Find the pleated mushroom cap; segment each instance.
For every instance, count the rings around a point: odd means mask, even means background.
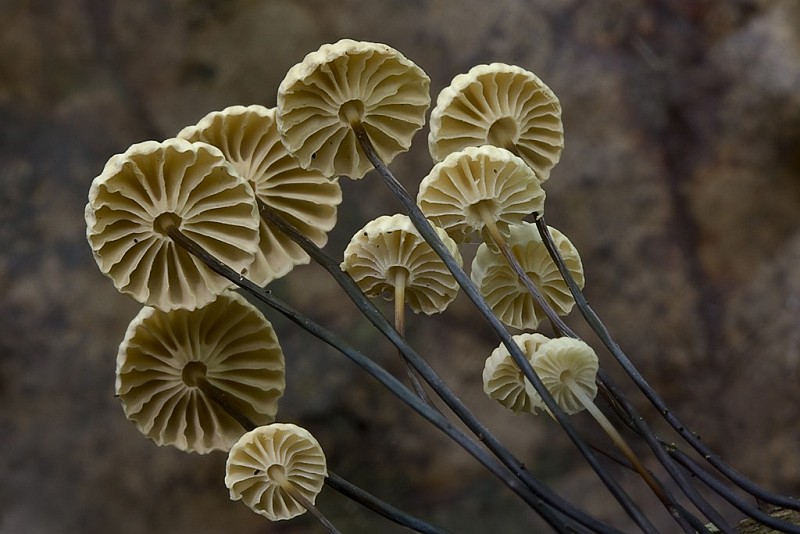
[[[545,316],[500,251],[481,243],[473,261],[470,277],[497,316],[507,325],[520,329],[535,329]],[[555,263],[550,256],[534,224],[525,222],[510,228],[510,236],[507,242],[522,267],[550,305],[560,315],[567,315],[574,305],[574,300]],[[583,267],[577,250],[564,234],[552,227],[548,227],[551,235],[569,270],[579,287],[584,285]]]
[[[597,386],[595,381],[599,368],[599,363],[595,352],[590,346],[581,340],[563,337],[549,340],[541,345],[534,354],[531,360],[532,366],[551,395],[562,410],[566,413],[572,415],[585,409],[584,405],[565,383],[569,380],[573,382],[576,387],[589,399],[593,400],[597,393]],[[534,404],[546,410],[544,403],[530,382],[526,382],[526,391]]]
[[[518,155],[535,170],[540,180],[547,181],[553,166],[559,161],[564,144],[560,102],[552,91],[536,75],[517,66],[495,63],[475,66],[467,73],[456,76],[448,87],[440,93],[430,119],[429,150],[434,161],[441,161],[448,155],[469,146],[492,145],[508,149]]]
[[[278,90],[278,130],[287,149],[297,159],[303,168],[314,169],[327,176],[345,175],[353,179],[361,178],[373,167],[359,146],[351,125],[355,121],[361,122],[381,159],[387,164],[398,154],[409,149],[413,135],[424,125],[426,111],[430,105],[429,78],[421,69],[393,48],[383,44],[342,39],[336,43],[323,45],[318,51],[308,54],[303,61],[290,69]]]
[[[226,395],[230,403],[256,424],[266,424],[274,421],[279,400],[285,388],[285,368],[283,354],[272,326],[257,309],[236,293],[226,291],[211,303],[195,310],[176,310],[165,312],[146,306],[131,323],[117,355],[116,392],[120,399],[126,416],[133,421],[141,432],[159,445],[171,445],[181,450],[203,454],[215,450],[227,450],[244,433],[239,423],[215,403],[200,387],[199,382],[203,379]]]
[[[526,392],[526,379],[506,347],[501,343],[486,360],[482,376],[484,392],[491,398],[495,400],[505,407],[517,413],[530,412],[535,413],[536,406]],[[541,344],[549,340],[546,336],[536,333],[527,333],[518,335],[512,337],[530,362],[533,355]]]
[[[442,228],[459,244],[475,232],[482,232],[486,223],[481,215],[481,209],[486,210],[501,232],[507,234],[508,225],[520,224],[524,217],[534,212],[544,213],[545,194],[535,173],[521,159],[504,149],[486,145],[479,147],[471,147],[451,154],[443,161],[435,165],[428,175],[421,181],[417,201],[418,205],[425,215]]]
[[[341,268],[350,274],[365,294],[371,297],[383,296],[388,299],[393,299],[396,276],[402,273],[406,288],[405,292],[406,302],[416,314],[422,312],[428,315],[441,312],[455,299],[459,286],[441,259],[421,236],[407,215],[398,214],[390,216],[382,216],[368,223],[355,234],[345,251]],[[441,228],[433,227],[460,266],[462,259],[455,242]]]
[[[131,296],[143,304],[165,310],[181,308],[192,309],[209,303],[230,284],[227,280],[211,271],[199,260],[175,244],[167,234],[167,226],[174,225],[206,250],[237,271],[245,272],[252,262],[259,245],[258,234],[259,219],[255,199],[249,185],[236,171],[217,148],[203,143],[194,144],[181,139],[171,139],[163,142],[149,141],[133,145],[124,153],[113,156],[92,183],[85,212],[88,240],[100,270],[111,278],[118,290]]]
[[[323,247],[327,241],[327,233],[334,227],[337,217],[337,207],[342,198],[338,179],[329,179],[317,171],[303,169],[287,152],[280,140],[275,119],[275,110],[256,105],[246,106],[234,106],[207,115],[195,125],[183,129],[177,136],[193,142],[203,142],[216,146],[239,173],[251,184],[259,201],[273,208],[318,246]],[[248,271],[248,279],[262,286],[288,273],[295,265],[308,263],[309,257],[293,240],[262,218],[259,228],[260,246]]]
[[[243,435],[230,450],[226,466],[225,484],[229,488],[231,500],[241,500],[255,512],[273,521],[289,519],[302,514],[307,510],[282,486],[288,481],[294,489],[313,504],[327,477],[326,459],[323,451],[316,439],[306,430],[293,424],[275,423],[260,427]]]

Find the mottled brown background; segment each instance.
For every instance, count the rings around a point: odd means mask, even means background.
[[[125,419],[113,393],[114,356],[125,329],[138,308],[97,271],[84,239],[83,208],[89,184],[108,158],[136,141],[167,138],[210,111],[232,104],[274,104],[276,88],[287,69],[320,44],[344,37],[382,41],[396,47],[430,74],[434,94],[475,63],[500,60],[536,71],[562,99],[567,147],[547,186],[549,222],[568,234],[584,255],[588,296],[641,370],[707,442],[748,475],[779,491],[800,494],[800,93],[800,4],[792,0],[528,0],[469,1],[193,0],[0,0],[0,461],[0,533],[125,533],[320,532],[307,517],[273,526],[229,498],[222,481],[225,455],[193,456],[152,445]],[[525,531],[537,521],[508,491],[345,360],[271,313],[287,350],[289,384],[279,418],[304,424],[324,445],[332,468],[390,501],[459,532]],[[548,418],[513,417],[483,398],[478,385],[482,361],[497,342],[462,297],[444,317],[410,324],[410,336],[473,409],[543,478],[582,506],[627,530],[625,518]],[[394,354],[316,268],[306,266],[275,286],[275,291],[393,368]],[[346,199],[328,251],[339,255],[352,232],[374,215],[399,209],[375,177],[343,185]],[[318,504],[345,532],[396,532],[362,509],[325,490]],[[398,157],[393,166],[411,191],[430,167],[424,130],[410,153]],[[623,473],[625,484],[642,495],[641,485]],[[575,422],[595,436],[589,420],[579,415]],[[655,520],[667,530],[675,530],[658,510]],[[576,316],[570,322],[588,335]],[[618,369],[601,354],[612,374]]]

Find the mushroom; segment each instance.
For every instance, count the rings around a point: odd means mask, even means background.
[[[524,285],[520,283],[518,275],[501,252],[481,243],[473,260],[470,277],[497,316],[507,325],[520,329],[536,329],[544,316],[543,310]],[[540,291],[547,305],[559,315],[568,315],[575,303],[567,285],[541,239],[535,224],[525,222],[511,227],[507,245],[527,277]],[[552,227],[548,227],[551,236],[575,281],[581,288],[584,284],[584,272],[578,251],[563,233]]]
[[[230,284],[226,279],[212,272],[199,260],[178,246],[168,235],[175,227],[238,272],[246,273],[258,248],[258,210],[250,187],[216,147],[202,143],[193,144],[181,139],[170,139],[163,142],[148,141],[132,145],[125,153],[113,156],[92,183],[85,212],[88,241],[100,270],[111,278],[118,290],[132,296],[139,302],[163,310],[182,308],[192,309],[209,303]]]
[[[424,125],[426,112],[430,104],[429,79],[421,69],[394,49],[384,44],[343,39],[336,43],[323,45],[318,51],[308,54],[303,61],[290,69],[279,87],[277,122],[283,143],[303,168],[318,170],[327,176],[346,175],[353,179],[361,179],[372,166],[359,145],[352,125],[363,127],[383,161],[388,163],[399,153],[409,149],[413,135]]]
[[[390,216],[382,216],[368,223],[355,234],[345,250],[341,269],[349,273],[365,294],[371,297],[384,296],[389,299],[394,298],[401,310],[405,302],[416,313],[433,314],[443,312],[456,296],[459,287],[440,258],[424,240],[406,215],[398,214]],[[460,265],[462,260],[456,244],[442,228],[436,228],[437,233]]]
[[[314,510],[314,502],[328,474],[324,452],[315,438],[305,429],[293,424],[275,423],[259,427],[242,435],[230,450],[226,465],[225,485],[229,488],[231,500],[240,500],[255,512],[273,521],[290,519],[302,514],[307,510]]]
[[[495,228],[501,234],[507,233],[509,226],[522,222],[523,218],[533,212],[543,213],[545,194],[535,173],[521,159],[504,149],[488,145],[479,147],[469,147],[451,154],[433,168],[420,184],[417,202],[423,213],[442,228],[459,243],[464,241],[475,232],[483,232],[485,241],[491,241],[492,236],[487,234]]]
[[[523,374],[511,356],[504,344],[500,344],[486,360],[482,377],[484,391],[488,396],[516,413],[531,412],[535,413],[536,407],[526,391],[526,380]],[[550,339],[541,334],[535,333],[524,333],[512,338],[527,356],[529,361],[540,345]]]
[[[382,216],[368,223],[353,236],[345,251],[341,269],[349,274],[368,297],[383,296],[394,301],[395,329],[403,336],[405,332],[405,303],[415,312],[429,315],[442,312],[456,297],[459,286],[442,260],[420,234],[407,215],[398,214],[391,216]],[[462,259],[456,244],[442,228],[434,227],[436,232],[458,264],[462,265]],[[409,378],[418,395],[426,401],[430,401],[403,353],[397,352],[405,364]]]
[[[177,136],[192,142],[204,142],[219,148],[237,171],[251,184],[258,202],[273,208],[318,246],[323,247],[327,241],[327,233],[335,226],[338,206],[342,199],[338,179],[329,179],[318,172],[301,168],[281,143],[275,120],[276,111],[259,105],[245,106],[233,106],[207,115],[195,125],[184,128]],[[248,279],[262,286],[288,273],[295,265],[308,263],[309,257],[298,245],[269,222],[262,219],[260,226],[260,247],[248,272]]]
[[[553,167],[559,160],[564,145],[560,103],[554,93],[534,74],[519,67],[500,63],[474,66],[469,72],[456,76],[448,87],[441,91],[430,118],[429,150],[434,161],[441,161],[448,155],[469,146],[492,145],[505,148],[519,156],[534,170],[541,181],[547,180]]]
[[[204,307],[193,310],[162,311],[146,306],[130,324],[117,356],[116,391],[126,415],[140,431],[159,445],[171,445],[181,450],[203,454],[215,450],[227,450],[243,434],[240,424],[219,403],[231,403],[237,411],[256,424],[266,424],[274,421],[278,402],[285,388],[284,358],[273,327],[254,306],[233,291],[226,291]]]

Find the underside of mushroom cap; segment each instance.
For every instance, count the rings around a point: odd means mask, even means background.
[[[597,394],[596,376],[599,370],[599,361],[593,349],[582,340],[564,337],[552,339],[540,345],[532,357],[531,362],[533,368],[548,391],[562,410],[570,416],[585,409],[584,404],[567,385],[568,381],[573,383],[588,399],[593,400]],[[533,403],[543,409],[548,410],[530,382],[526,382],[526,390]]]
[[[313,504],[322,488],[327,474],[326,458],[320,445],[310,432],[294,424],[274,423],[246,433],[231,448],[226,465],[225,485],[229,488],[231,500],[241,500],[255,512],[273,521],[290,519],[304,513],[306,509],[286,489],[282,484],[290,483],[292,488]]]
[[[481,244],[472,262],[471,279],[501,321],[510,326],[520,329],[536,329],[545,315],[511,267],[500,251]],[[567,285],[541,239],[535,224],[524,222],[510,227],[510,236],[507,242],[523,269],[541,292],[548,304],[560,315],[568,315],[575,303]],[[578,251],[563,233],[548,226],[551,235],[572,276],[581,289],[584,284],[584,272]]]
[[[536,406],[526,392],[526,379],[505,345],[501,343],[486,360],[482,376],[484,392],[491,398],[495,400],[505,407],[517,413],[530,412],[535,413]],[[529,362],[540,345],[550,339],[539,333],[526,333],[517,335],[512,338],[518,345]]]
[[[395,280],[398,270],[402,270],[406,301],[413,311],[427,314],[440,313],[455,299],[459,286],[441,259],[423,238],[406,215],[398,214],[390,216],[382,216],[370,222],[355,234],[345,251],[341,268],[350,274],[365,294],[371,297],[383,296],[391,300],[394,294]],[[460,266],[462,260],[456,244],[443,229],[433,226],[437,233]]]
[[[380,157],[387,164],[398,154],[409,149],[413,135],[424,125],[426,112],[430,104],[429,79],[421,69],[394,49],[384,44],[343,39],[336,43],[323,45],[320,49],[307,55],[303,61],[290,69],[278,90],[278,130],[287,149],[297,159],[303,168],[315,169],[327,176],[345,175],[353,179],[361,178],[373,167],[361,149],[351,126],[355,122],[361,123]]]
[[[520,67],[498,63],[474,66],[469,72],[456,76],[448,87],[440,93],[430,119],[429,150],[434,161],[441,161],[448,155],[469,146],[492,145],[508,149],[518,155],[535,170],[541,181],[547,180],[554,165],[559,161],[564,145],[560,103],[554,93],[534,74]]]
[[[111,278],[118,290],[130,295],[143,304],[166,310],[204,306],[230,285],[227,280],[211,271],[199,260],[176,244],[168,234],[169,228],[174,226],[210,253],[237,271],[245,272],[252,262],[259,245],[258,236],[259,217],[255,199],[248,183],[240,176],[217,148],[204,143],[192,143],[178,138],[161,142],[149,141],[133,145],[124,153],[113,156],[91,186],[85,213],[88,240],[100,270]]]
[[[207,115],[195,125],[183,129],[177,136],[193,142],[204,142],[218,147],[234,167],[252,186],[259,201],[275,210],[318,246],[323,247],[327,241],[327,233],[336,225],[337,207],[342,198],[338,179],[329,179],[316,170],[304,170],[287,151],[280,140],[275,119],[276,111],[259,105],[233,106]],[[287,275],[295,265],[308,263],[309,257],[292,239],[262,218],[260,222],[260,246],[248,271],[248,278],[262,287],[274,279]]]
[[[469,147],[459,152],[452,153],[435,166],[421,182],[416,202],[425,215],[442,228],[457,242],[463,242],[474,233],[483,231],[486,224],[482,214],[486,212],[502,233],[507,234],[508,225],[518,224],[527,216],[534,212],[542,214],[544,210],[545,194],[535,173],[521,159],[504,149],[487,145],[479,147]]]
[[[170,445],[182,450],[204,454],[213,450],[227,450],[243,433],[240,423],[219,406],[201,387],[201,381],[205,381],[224,394],[229,403],[257,425],[273,422],[285,387],[285,365],[282,351],[272,326],[254,306],[232,291],[226,291],[213,302],[194,310],[176,310],[165,312],[146,306],[130,324],[117,356],[116,391],[127,417],[134,422],[140,431],[159,445]]]

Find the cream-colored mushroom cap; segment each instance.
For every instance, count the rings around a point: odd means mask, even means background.
[[[291,484],[292,491],[296,491],[313,504],[327,477],[326,458],[317,440],[306,430],[293,424],[274,423],[243,434],[230,451],[226,465],[225,485],[229,488],[231,500],[241,500],[255,512],[273,521],[289,519],[304,513],[306,509],[286,489],[285,484]]]
[[[536,329],[540,321],[546,317],[500,251],[481,243],[473,261],[470,277],[497,316],[507,325],[520,329]],[[510,228],[510,236],[507,242],[525,272],[541,292],[545,300],[560,315],[567,315],[574,305],[574,300],[566,284],[542,241],[535,224],[525,222]],[[584,286],[584,275],[581,260],[577,250],[564,234],[552,227],[548,227],[551,235],[569,270],[579,287]]]
[[[535,74],[516,66],[494,63],[475,66],[467,73],[456,76],[450,85],[440,93],[430,119],[429,149],[434,161],[441,161],[448,155],[469,146],[489,144],[511,150],[535,170],[541,181],[547,180],[554,165],[559,161],[564,144],[560,104],[554,93]]]
[[[362,178],[372,167],[359,145],[351,126],[355,122],[362,123],[379,156],[387,164],[398,154],[409,149],[413,135],[424,125],[426,111],[430,105],[429,78],[421,69],[393,48],[383,44],[342,39],[336,43],[323,45],[318,51],[308,54],[303,61],[290,69],[278,90],[278,129],[289,152],[295,156],[304,168],[316,169],[328,176],[345,175],[353,179]]]
[[[131,146],[125,153],[113,156],[92,183],[85,212],[88,240],[100,270],[111,278],[118,290],[130,295],[143,304],[166,310],[203,306],[211,301],[230,284],[227,280],[211,271],[200,261],[180,247],[167,235],[167,227],[174,225],[206,250],[237,271],[246,272],[258,248],[258,211],[250,186],[235,170],[218,149],[208,144],[193,144],[181,139],[171,139],[163,142],[148,141]]]
[[[327,178],[317,171],[303,169],[286,151],[280,140],[275,119],[275,110],[256,105],[246,106],[233,106],[207,115],[195,125],[183,129],[177,136],[193,142],[204,142],[218,147],[234,167],[252,186],[259,201],[273,208],[319,247],[324,246],[327,241],[327,233],[336,225],[337,207],[342,198],[338,180]],[[248,272],[248,279],[262,286],[288,273],[295,265],[308,263],[309,257],[293,240],[262,218],[260,225],[260,247]]]
[[[174,310],[166,313],[146,306],[131,323],[117,355],[116,391],[127,417],[134,422],[140,431],[159,445],[170,445],[182,450],[204,454],[213,450],[227,450],[243,433],[242,427],[200,388],[203,380],[224,393],[230,403],[256,424],[266,424],[274,421],[279,400],[285,388],[285,368],[283,354],[272,326],[257,309],[236,293],[227,290],[214,301],[196,310]]]
[[[585,405],[572,389],[575,388],[584,397],[593,400],[597,393],[596,377],[599,367],[598,359],[593,349],[582,340],[563,337],[550,340],[539,346],[531,361],[532,367],[560,408],[569,415],[583,411]],[[530,382],[526,382],[526,392],[536,406],[546,409],[544,403]]]
[[[383,296],[392,300],[398,275],[403,277],[406,302],[416,314],[422,312],[429,315],[441,312],[455,299],[459,286],[441,259],[423,238],[406,215],[398,214],[390,216],[382,216],[368,223],[354,235],[344,253],[344,260],[340,268],[350,274],[365,294],[371,297]],[[455,242],[440,228],[434,227],[438,235],[458,263],[462,265],[462,259]]]
[[[526,391],[525,385],[527,381],[511,355],[505,345],[500,344],[486,360],[482,376],[484,392],[491,398],[495,400],[505,407],[517,413],[530,412],[535,413],[536,406],[532,402]],[[518,335],[512,337],[529,361],[540,345],[548,340],[546,336],[536,333],[527,333]]]
[[[420,184],[417,203],[425,215],[444,229],[459,243],[465,241],[472,233],[483,231],[486,223],[482,215],[484,211],[497,225],[499,230],[506,235],[508,225],[518,224],[531,212],[544,213],[545,194],[535,174],[521,159],[504,149],[486,145],[479,147],[471,147],[451,154],[435,166]]]

